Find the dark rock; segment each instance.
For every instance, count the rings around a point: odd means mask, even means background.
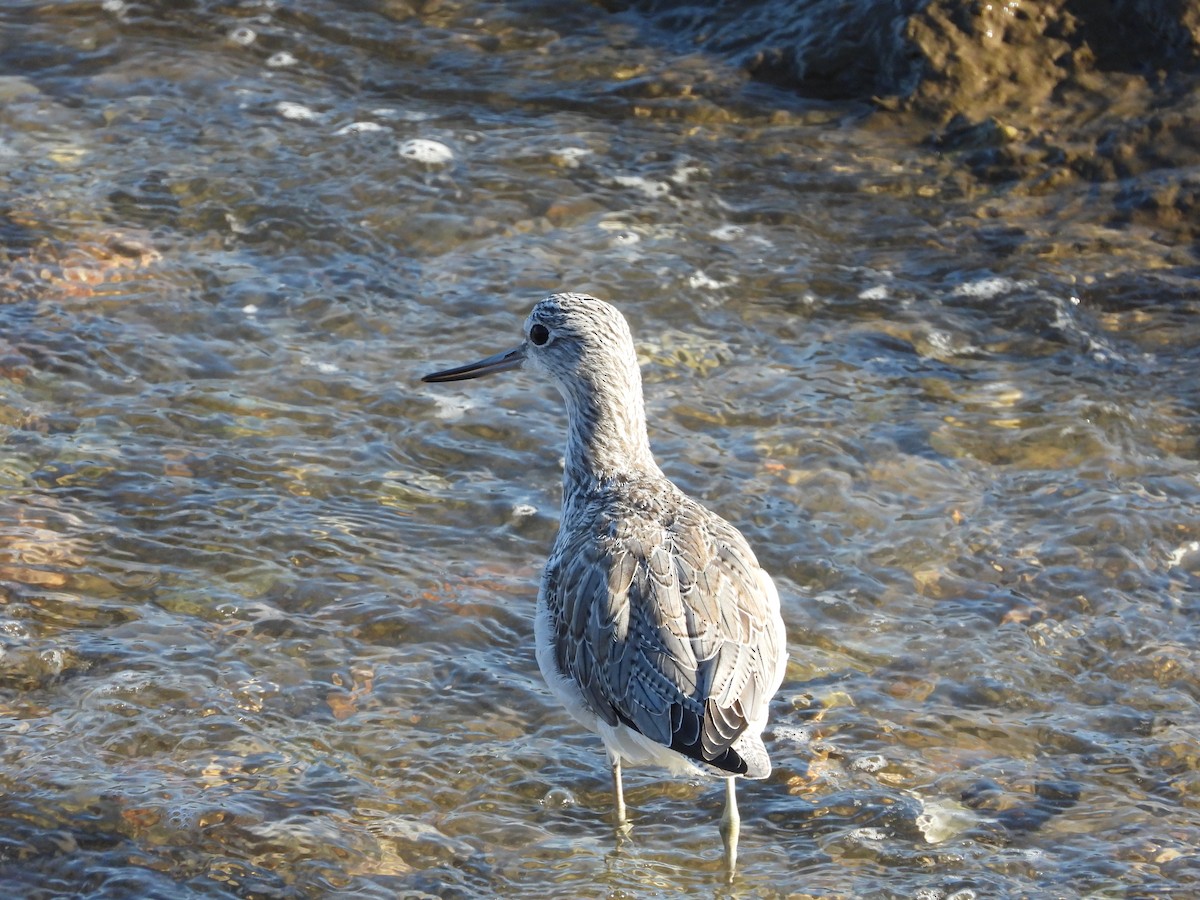
[[[600,0],[606,8],[616,11],[635,9],[646,16],[660,38],[681,40],[693,47],[698,45],[739,65],[757,79],[822,99],[868,99],[874,95],[906,93],[915,86],[920,64],[914,48],[896,38],[907,18],[926,4],[927,0],[865,0],[859,3],[842,0],[746,0],[737,4],[716,0]]]
[[[930,144],[982,185],[1015,196],[1047,196],[1075,184],[1133,181],[1118,192],[1102,192],[1084,202],[1106,207],[1085,215],[1093,222],[1151,227],[1164,244],[1196,242],[1196,181],[1184,173],[1200,164],[1200,0],[857,0],[753,0],[735,5],[715,0],[602,0],[609,9],[638,10],[656,38],[692,49],[698,46],[744,68],[755,78],[812,98],[873,100],[879,118],[909,129],[914,118],[934,123]]]

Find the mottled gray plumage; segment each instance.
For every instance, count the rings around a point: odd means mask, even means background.
[[[777,592],[741,534],[727,522],[684,494],[662,474],[649,449],[638,362],[625,318],[611,305],[582,294],[556,294],[538,303],[525,322],[526,341],[515,349],[469,365],[427,376],[426,381],[460,380],[524,365],[553,379],[569,408],[561,526],[542,578],[535,621],[538,663],[549,686],[574,718],[603,738],[612,762],[619,820],[624,818],[620,763],[659,762],[674,771],[701,771],[728,776],[766,777],[772,768],[761,740],[769,702],[782,681],[786,660],[786,641]],[[736,836],[737,814],[730,777],[726,821]]]
[[[785,653],[777,609],[771,608],[755,558],[738,531],[661,479],[636,475],[578,487],[567,494],[560,531],[543,578],[540,601],[548,618],[555,675],[572,679],[588,712],[612,727],[624,725],[694,761],[717,770],[759,778],[769,775],[770,765],[757,733],[746,735],[751,724],[764,724],[766,705],[778,686],[779,661]],[[624,754],[631,763],[644,755]]]

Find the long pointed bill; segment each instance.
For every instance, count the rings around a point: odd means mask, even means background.
[[[421,380],[428,383],[448,382],[472,379],[520,367],[525,359],[525,344],[509,350],[466,365],[425,375]]]

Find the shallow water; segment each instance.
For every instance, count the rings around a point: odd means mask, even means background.
[[[1200,572],[1199,298],[1154,236],[1080,220],[1068,196],[1021,205],[964,184],[948,163],[870,125],[864,108],[811,104],[751,82],[717,58],[655,47],[634,17],[548,3],[190,4],[11,3],[0,15],[0,235],[0,729],[0,882],[12,896],[819,896],[823,897],[1190,896],[1200,880],[1200,688],[1196,658]],[[782,589],[792,663],[773,709],[772,779],[742,786],[741,869],[732,886],[721,878],[720,785],[628,773],[634,840],[617,847],[609,824],[609,779],[598,740],[575,727],[544,690],[531,649],[535,581],[556,527],[564,420],[557,395],[520,373],[460,386],[421,386],[420,374],[511,346],[533,301],[559,288],[587,290],[615,301],[629,317],[643,358],[652,442],[667,474],[741,527]]]

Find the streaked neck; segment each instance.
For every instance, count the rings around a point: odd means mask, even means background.
[[[653,458],[649,445],[639,373],[634,369],[623,377],[594,381],[566,394],[569,421],[564,476],[564,495],[586,492],[605,482],[661,473]]]

